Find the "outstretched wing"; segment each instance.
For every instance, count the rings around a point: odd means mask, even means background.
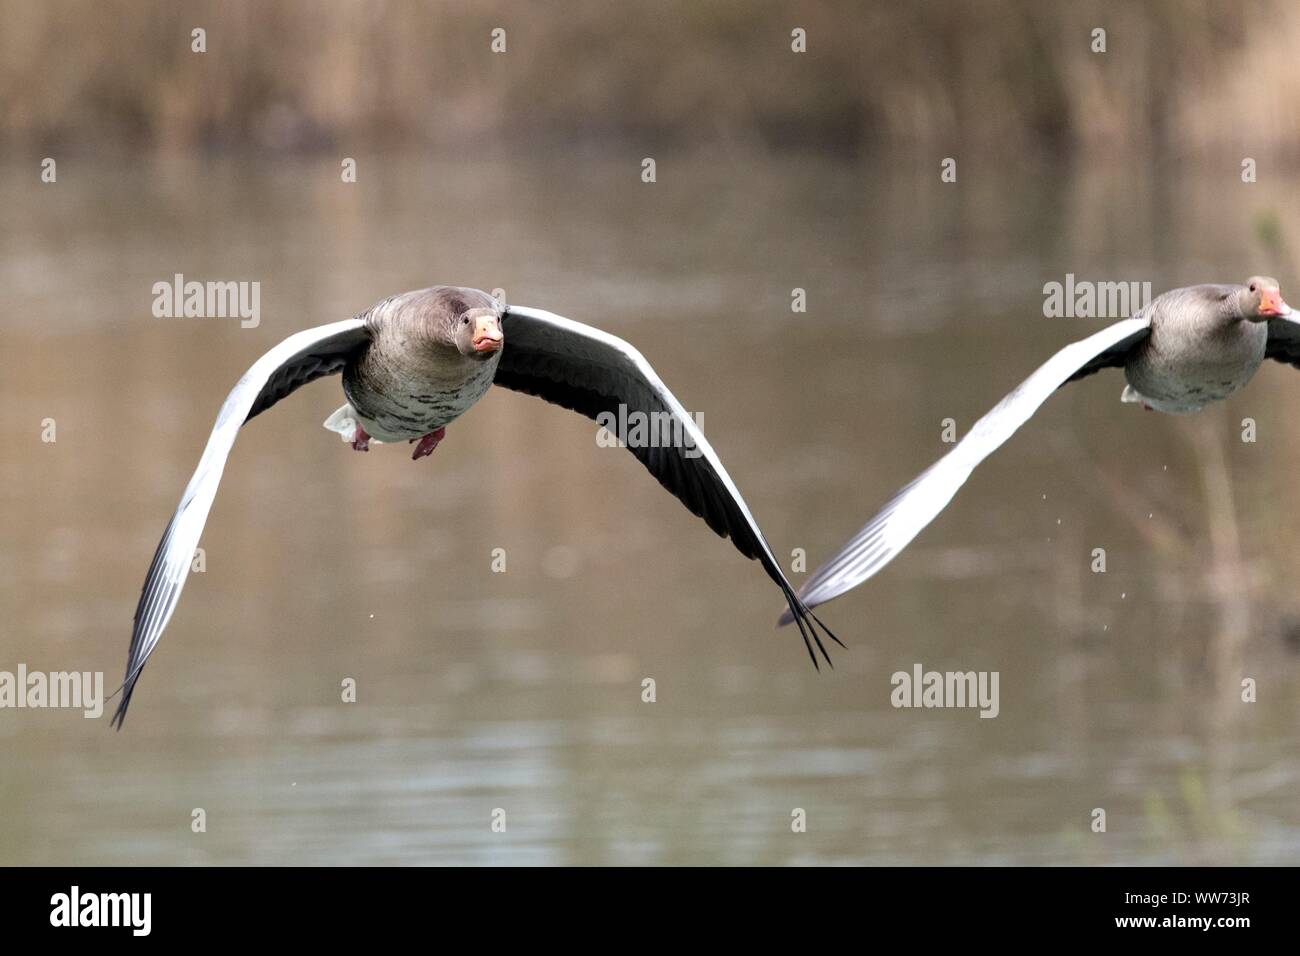
[[[1300,368],[1300,321],[1293,317],[1298,314],[1294,312],[1289,316],[1268,319],[1268,327],[1266,349],[1266,357]]]
[[[951,451],[898,492],[832,559],[815,571],[797,593],[808,608],[827,602],[870,578],[906,547],[946,506],[977,465],[1002,444],[1063,384],[1111,364],[1122,364],[1119,359],[1149,334],[1149,319],[1142,315],[1116,323],[1089,337],[1064,347],[983,417]],[[781,616],[781,623],[789,623],[789,612]]]
[[[1146,338],[1149,331],[1150,312],[1144,312],[1127,321],[1143,322],[1138,333],[1124,336],[1120,341],[1103,350],[1070,375],[1062,385],[1082,379],[1107,368],[1124,367],[1136,345]],[[1103,335],[1113,327],[1101,331],[1096,335]],[[1083,345],[1087,339],[1073,345]]]
[[[226,462],[241,425],[303,385],[322,376],[339,372],[354,352],[364,347],[370,338],[363,319],[355,318],[295,333],[265,354],[249,369],[230,392],[220,410],[197,469],[188,484],[155,552],[136,611],[122,696],[114,716],[114,724],[120,728],[141,670],[158,642],[177,605]]]
[[[730,538],[737,549],[748,558],[757,559],[788,600],[790,617],[798,622],[809,655],[817,665],[813,642],[830,663],[817,629],[839,642],[796,597],[739,491],[698,426],[638,350],[620,338],[544,310],[509,305],[502,319],[504,345],[493,384],[542,398],[593,419],[608,413],[614,422],[627,421],[632,412],[671,424],[671,434],[680,440],[652,442],[627,442],[629,449],[668,491],[719,535]]]

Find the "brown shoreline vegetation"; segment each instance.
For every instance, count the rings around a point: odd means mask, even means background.
[[[243,149],[304,152],[366,145],[451,150],[487,145],[612,142],[726,142],[854,154],[912,148],[1182,156],[1201,152],[1300,157],[1300,5],[1279,0],[1157,0],[1143,3],[974,0],[883,2],[700,0],[529,2],[218,0],[0,0],[0,146],[15,152],[94,143],[161,152]],[[808,53],[791,52],[791,30],[806,29]],[[506,29],[507,52],[490,52],[491,30]],[[207,53],[190,51],[194,27],[207,30]],[[1092,29],[1106,29],[1106,53],[1092,52]]]

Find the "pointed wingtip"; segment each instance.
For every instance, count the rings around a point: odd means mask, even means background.
[[[108,699],[120,693],[121,697],[109,725],[114,729],[120,731],[123,725],[125,717],[133,692],[136,683],[143,668],[143,663],[133,675],[129,673],[123,683]]]
[[[826,625],[822,623],[788,586],[784,588],[788,604],[778,621],[778,627],[793,622],[797,624],[803,641],[815,669],[820,673],[820,664],[817,658],[817,651],[833,671],[834,664],[827,651],[819,631],[824,631],[826,636],[843,648],[844,644]]]
[[[826,634],[829,638],[842,648],[847,649],[847,645],[842,642],[832,630],[828,627],[812,612],[811,608],[805,607],[809,616]]]

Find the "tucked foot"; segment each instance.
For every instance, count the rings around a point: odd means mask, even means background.
[[[418,439],[418,443],[412,455],[412,460],[417,460],[431,454],[445,436],[445,427],[441,427]],[[416,438],[409,441],[416,442]]]
[[[366,452],[369,450],[370,437],[361,425],[357,424],[351,444],[352,448],[357,451]]]
[[[1148,411],[1156,410],[1148,403],[1148,400],[1130,385],[1126,385],[1121,396],[1121,402],[1126,403],[1134,403],[1139,404],[1144,409]]]

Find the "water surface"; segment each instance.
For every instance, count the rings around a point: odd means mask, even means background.
[[[123,733],[71,711],[0,711],[0,862],[8,864],[207,863],[1294,863],[1300,845],[1297,620],[1300,380],[1278,365],[1221,408],[1185,422],[1121,406],[1115,371],[1063,391],[972,478],[953,506],[874,582],[826,607],[823,617],[850,645],[817,674],[794,633],[773,630],[780,597],[765,576],[662,491],[626,452],[598,448],[591,423],[518,393],[491,394],[453,427],[433,457],[414,464],[402,448],[355,455],[319,424],[342,400],[336,378],[309,385],[248,427],[234,450],[203,541],[206,556],[141,682]],[[1211,174],[969,168],[955,189],[916,160],[844,163],[723,153],[659,157],[659,183],[641,184],[636,160],[592,156],[428,161],[407,156],[359,156],[360,182],[343,186],[333,160],[145,162],[93,155],[60,162],[57,186],[12,163],[0,181],[0,286],[5,292],[0,411],[7,437],[0,455],[0,669],[101,669],[115,686],[143,573],[227,390],[257,356],[292,331],[350,316],[389,293],[441,282],[474,285],[599,325],[636,343],[703,424],[779,555],[824,559],[900,485],[940,454],[943,419],[963,429],[1056,348],[1104,323],[1042,317],[1043,283],[1079,277],[1150,280],[1156,289],[1272,271],[1299,298],[1300,262],[1258,238],[1261,215],[1297,223],[1296,181],[1254,184],[1248,203]],[[914,666],[1000,672],[1000,715],[890,707],[890,674]],[[152,318],[152,284],[173,277],[260,281],[262,322]],[[1243,677],[1258,681],[1258,703],[1239,701]],[[807,314],[790,312],[793,288],[807,290]],[[1107,810],[1107,833],[1090,832],[1093,808]],[[1258,442],[1239,440],[1244,417],[1255,419]],[[45,418],[57,422],[57,442],[39,440]],[[1094,548],[1106,549],[1107,572],[1092,573]],[[794,809],[807,812],[807,833],[791,832]],[[340,701],[345,678],[357,683],[357,703]],[[207,832],[191,832],[193,809],[206,811]],[[494,549],[505,549],[507,572],[491,573]]]

